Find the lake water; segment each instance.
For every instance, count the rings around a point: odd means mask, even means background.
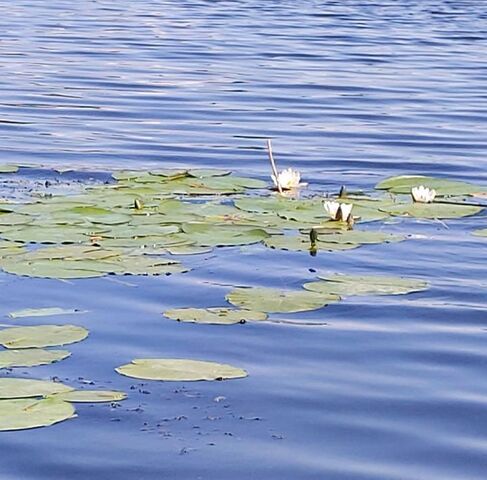
[[[260,245],[219,250],[190,259],[191,273],[172,277],[129,277],[65,282],[0,275],[0,315],[26,307],[60,306],[90,310],[88,314],[58,319],[88,327],[90,339],[70,347],[74,357],[50,366],[20,369],[14,374],[36,378],[58,377],[67,384],[124,389],[130,396],[120,407],[78,405],[79,418],[49,428],[0,434],[0,479],[94,479],[417,480],[484,480],[487,475],[487,333],[485,240],[471,235],[471,230],[487,227],[486,213],[474,217],[445,222],[401,220],[383,228],[421,236],[411,241],[318,255],[267,250]],[[0,1],[0,163],[28,163],[98,170],[160,166],[222,167],[264,180],[270,175],[263,139],[272,138],[279,167],[296,166],[315,190],[334,192],[341,186],[370,189],[382,178],[397,174],[430,174],[487,184],[487,11],[479,0],[315,1],[49,1]],[[313,270],[413,276],[432,282],[429,291],[400,297],[354,297],[313,313],[272,316],[276,319],[323,323],[327,325],[265,323],[225,326],[181,324],[164,319],[160,312],[172,307],[221,305],[232,284],[296,288],[315,277]],[[137,357],[189,357],[219,361],[245,367],[251,375],[245,380],[186,384],[138,382],[118,375],[112,369]],[[23,323],[36,325],[44,319],[24,319]]]

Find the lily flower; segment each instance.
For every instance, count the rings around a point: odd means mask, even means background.
[[[338,211],[340,207],[340,203],[335,201],[325,201],[323,205],[325,210],[330,217],[331,219],[336,220],[338,216]]]
[[[325,210],[328,214],[332,220],[348,221],[351,215],[353,204],[349,204],[341,203],[334,201],[325,201],[323,205]]]
[[[283,190],[288,190],[307,185],[304,183],[300,183],[301,177],[299,171],[289,168],[280,172],[277,177],[277,179],[275,175],[270,175],[276,188],[279,188]]]
[[[413,187],[411,191],[411,195],[414,201],[418,203],[432,203],[436,195],[436,191],[434,189],[430,189],[422,185],[418,187]]]

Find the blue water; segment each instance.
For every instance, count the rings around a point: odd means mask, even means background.
[[[56,322],[74,322],[90,329],[90,338],[71,347],[73,357],[53,365],[15,371],[15,375],[36,378],[57,377],[71,385],[126,389],[130,398],[119,407],[78,405],[79,418],[45,429],[0,434],[0,479],[69,479],[288,480],[484,480],[487,475],[487,341],[485,240],[471,236],[471,230],[487,227],[486,213],[476,217],[445,222],[403,221],[383,226],[383,230],[421,235],[409,241],[311,257],[305,254],[265,250],[262,246],[220,250],[185,261],[194,269],[188,274],[162,278],[130,277],[63,282],[0,275],[0,315],[26,307],[63,306],[90,310],[87,315],[54,318]],[[228,168],[259,178],[269,177],[263,139],[272,138],[280,167],[296,166],[316,190],[336,191],[341,184],[369,189],[380,179],[393,174],[432,174],[487,184],[487,11],[479,0],[289,1],[20,1],[0,2],[0,162],[106,170],[158,166],[208,166]],[[405,275],[430,280],[431,290],[405,297],[356,297],[308,314],[274,315],[272,319],[314,322],[316,326],[269,323],[222,326],[181,324],[164,319],[160,312],[172,307],[222,305],[231,285],[259,285],[295,289],[316,275],[310,270]],[[136,357],[195,357],[234,364],[250,371],[247,380],[183,384],[149,382],[144,384],[118,375],[112,369]],[[40,324],[46,319],[24,319],[21,324]]]

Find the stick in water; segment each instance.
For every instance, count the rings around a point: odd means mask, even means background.
[[[267,149],[274,177],[275,177],[278,191],[282,194],[282,188],[278,180],[278,173],[275,162],[273,157],[271,141],[270,139],[267,139]]]

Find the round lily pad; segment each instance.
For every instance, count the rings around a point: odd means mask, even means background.
[[[243,323],[247,321],[262,321],[267,319],[267,314],[260,312],[246,310],[232,309],[221,307],[203,309],[201,308],[186,308],[174,309],[164,312],[165,316],[171,319],[183,322],[210,324],[230,324]]]
[[[12,350],[0,351],[0,368],[25,367],[30,367],[49,364],[65,359],[71,355],[70,351],[62,350],[49,350],[34,348],[30,349]]]
[[[337,274],[324,277],[319,276],[320,281],[306,283],[302,286],[308,290],[322,294],[334,294],[342,296],[369,295],[396,295],[405,294],[422,291],[428,288],[427,282],[415,279],[398,277],[380,276],[370,276],[348,275]]]
[[[408,216],[417,218],[436,219],[446,219],[457,218],[474,215],[480,212],[483,208],[474,206],[457,204],[435,203],[406,203],[404,204],[396,204],[390,207],[384,207],[384,210],[394,216]]]
[[[480,229],[473,232],[473,235],[483,237],[487,237],[487,228],[485,229]]]
[[[86,338],[89,332],[83,327],[72,325],[42,325],[38,326],[30,326],[6,328],[0,331],[0,344],[9,349],[41,348],[46,347],[64,345],[78,342]]]
[[[214,225],[203,223],[186,223],[182,225],[183,232],[194,242],[200,246],[210,247],[213,246],[234,246],[258,243],[270,235],[263,229],[245,227],[238,225]]]
[[[309,311],[319,309],[332,302],[340,301],[339,295],[329,294],[323,295],[307,291],[289,291],[270,288],[250,287],[240,287],[231,291],[226,297],[227,301],[238,307],[251,310],[269,313],[274,312],[283,313],[287,313]]]
[[[70,403],[59,400],[49,399],[23,399],[0,400],[0,431],[7,431],[20,430],[50,426],[68,419],[75,416],[75,409]]]
[[[264,240],[264,243],[268,248],[292,251],[342,251],[356,248],[360,246],[358,243],[355,244],[351,242],[350,243],[344,242],[345,243],[323,241],[319,239],[317,240],[312,247],[309,237],[300,235],[296,236],[284,235],[274,235]]]
[[[70,391],[74,389],[70,387],[58,382],[39,380],[34,380],[22,378],[13,378],[7,377],[5,378],[0,378],[0,399],[26,398],[33,397],[44,397],[58,393]]]
[[[51,397],[68,402],[79,403],[94,403],[113,402],[117,402],[125,399],[127,396],[124,392],[116,391],[90,390],[71,390],[73,391],[57,393]]]
[[[70,314],[81,313],[81,311],[76,309],[65,309],[57,307],[50,307],[46,308],[30,309],[25,309],[11,312],[7,315],[11,318],[37,317],[47,316],[62,315],[66,315]]]
[[[0,167],[0,174],[11,173],[15,173],[18,171],[19,167],[15,165],[3,164],[1,164]]]
[[[248,375],[246,371],[229,365],[212,362],[180,359],[135,359],[130,364],[124,365],[115,369],[119,374],[135,378],[151,380],[170,381],[202,381],[221,380],[243,378]]]

